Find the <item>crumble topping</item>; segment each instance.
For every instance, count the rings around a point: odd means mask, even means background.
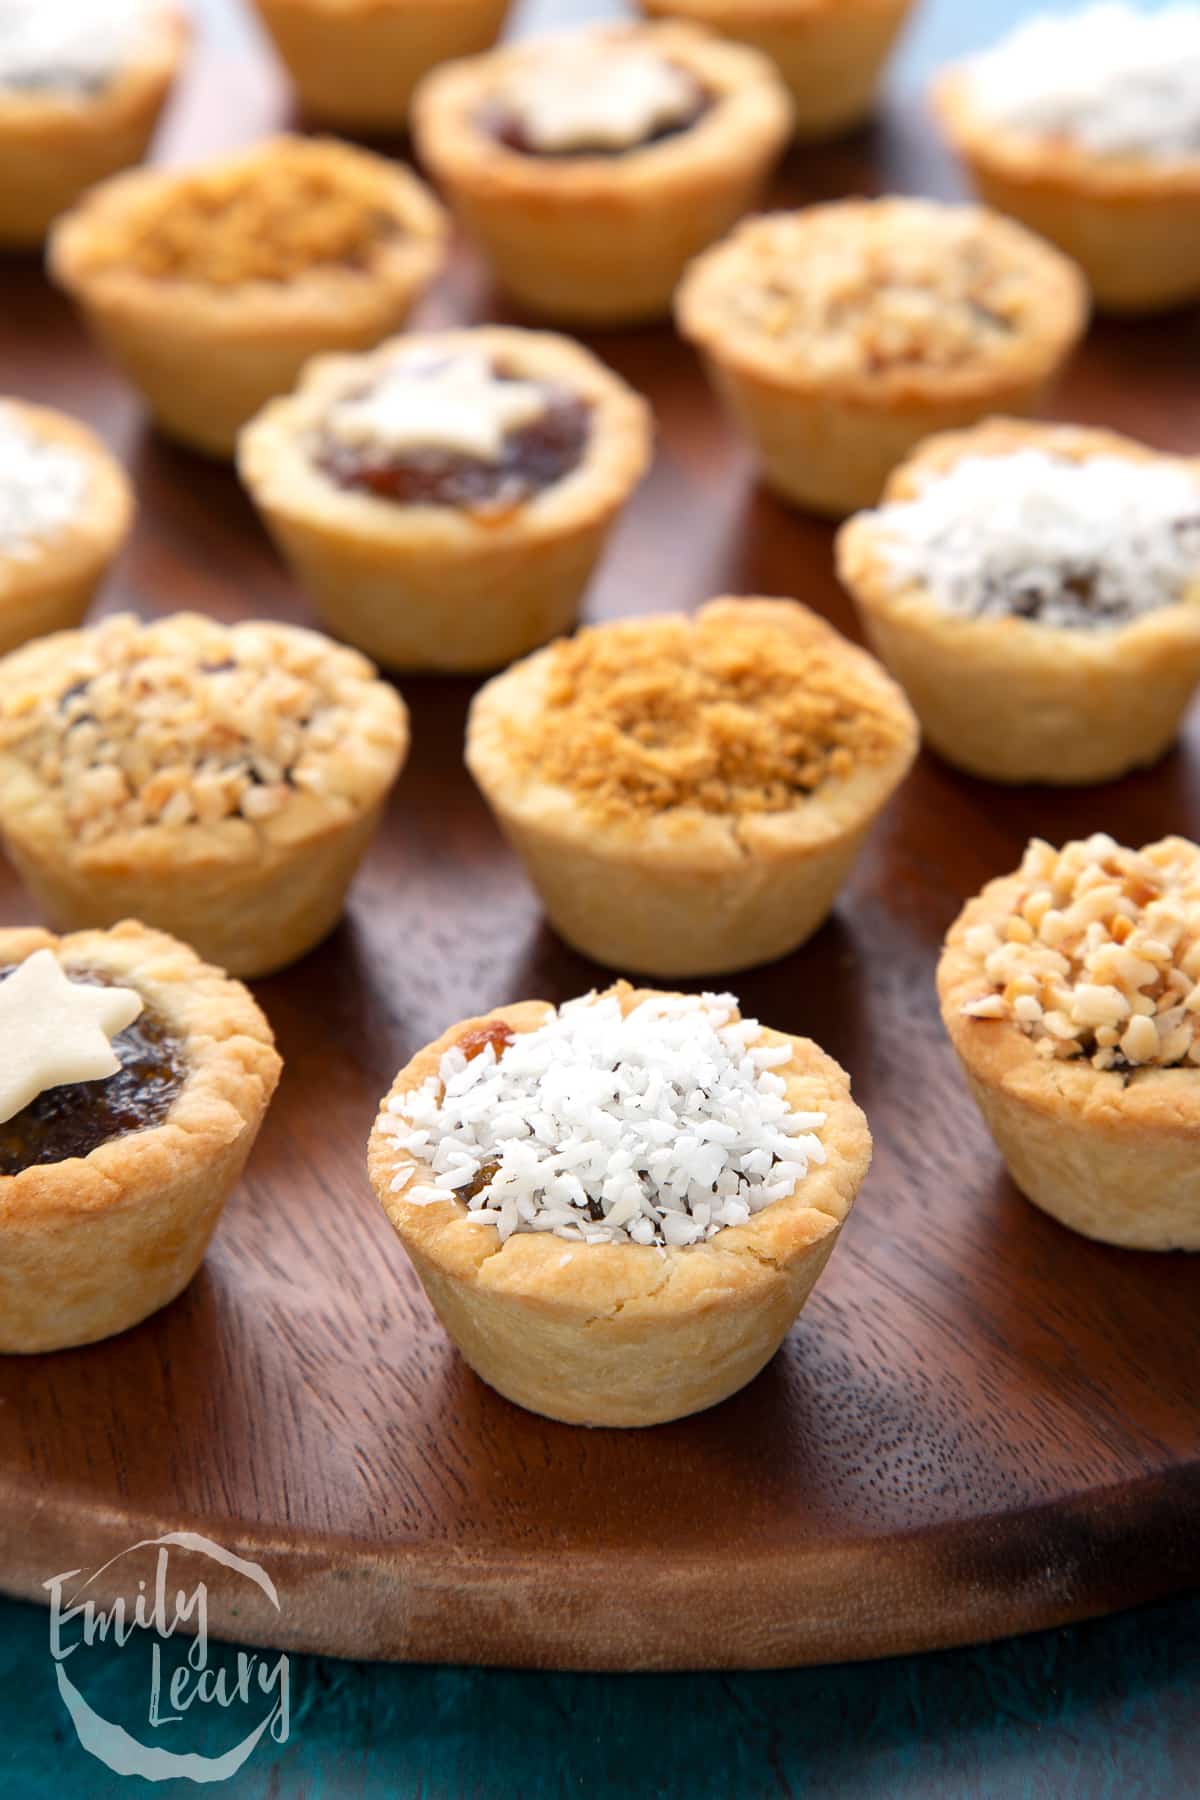
[[[630,620],[585,631],[552,647],[544,701],[510,750],[516,760],[539,779],[569,788],[596,811],[612,819],[636,819],[677,807],[696,807],[715,814],[773,813],[793,808],[828,781],[895,752],[902,729],[879,693],[831,634],[812,638],[760,617],[738,618],[725,608],[686,618]]]
[[[92,481],[88,460],[70,446],[43,438],[27,426],[16,408],[0,404],[0,559],[26,560],[35,555],[40,545],[60,535],[73,524],[85,502]]]
[[[1031,843],[1020,869],[1025,898],[1001,930],[987,923],[968,930],[963,942],[996,990],[962,1009],[970,1018],[1012,1020],[1033,1039],[1038,1053],[1050,1059],[1087,1058],[1097,1070],[1200,1065],[1200,848],[1182,838],[1169,838],[1138,851],[1121,847],[1108,835],[1098,834],[1058,850],[1038,839]]]
[[[223,288],[256,281],[283,283],[321,266],[365,271],[383,240],[398,229],[388,205],[388,165],[368,153],[329,141],[280,138],[245,153],[185,173],[164,175],[142,191],[136,204],[108,215],[104,239],[89,252],[95,268],[124,267],[150,279],[190,281]]]
[[[1041,16],[1028,21],[994,47],[964,64],[972,104],[991,122],[1033,136],[1064,140],[1102,157],[1134,156],[1163,161],[1200,156],[1200,11],[1193,5],[1171,5],[1153,12],[1115,0],[1061,16]]]
[[[1015,616],[1051,627],[1087,630],[1120,627],[1156,609],[1182,601],[1190,585],[1200,583],[1200,483],[1188,467],[1169,461],[1138,461],[1105,454],[1075,460],[1047,449],[1021,448],[1007,454],[965,456],[944,471],[928,475],[915,499],[888,503],[872,514],[878,549],[897,589],[918,582],[945,611],[971,617]]]
[[[132,615],[117,615],[92,628],[27,646],[6,661],[0,681],[0,754],[21,759],[46,788],[59,792],[71,831],[84,845],[113,834],[155,826],[211,825],[234,817],[257,823],[275,816],[295,795],[327,793],[328,758],[354,731],[356,710],[373,679],[366,661],[314,635],[282,626],[244,623],[229,627],[186,613],[144,625]]]
[[[721,301],[732,326],[765,338],[797,366],[825,378],[884,374],[908,368],[948,371],[989,353],[1026,327],[1038,296],[1034,275],[1043,257],[1053,256],[1023,232],[978,210],[917,199],[836,203],[750,221],[707,260],[708,274],[721,282]]]
[[[759,1022],[740,1018],[733,995],[651,996],[626,1011],[621,1002],[631,992],[624,984],[606,995],[591,994],[555,1010],[534,1031],[465,1040],[442,1055],[438,1073],[416,1089],[389,1099],[381,1129],[397,1148],[432,1166],[436,1185],[412,1185],[415,1169],[405,1166],[391,1178],[391,1190],[416,1203],[464,1199],[472,1222],[493,1227],[504,1241],[515,1232],[539,1231],[589,1243],[682,1246],[704,1241],[788,1195],[826,1155],[818,1135],[827,1115],[791,1109],[785,1080],[773,1071],[792,1061],[790,1045],[765,1043]]]
[[[586,33],[577,39],[553,43],[524,58],[499,88],[493,104],[505,143],[533,154],[557,155],[628,150],[692,123],[704,106],[704,92],[691,73],[650,48]]]
[[[163,10],[154,0],[105,0],[99,8],[93,0],[0,0],[0,94],[57,92],[84,98],[99,92],[139,55],[147,32]]]
[[[351,449],[395,455],[415,450],[437,450],[494,464],[500,460],[509,434],[532,423],[545,412],[551,392],[545,383],[516,377],[501,378],[487,353],[467,348],[451,354],[416,350],[394,356],[371,385],[337,401],[325,416],[324,431],[335,442]]]

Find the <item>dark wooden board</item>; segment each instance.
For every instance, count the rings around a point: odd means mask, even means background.
[[[1199,1261],[1112,1251],[1067,1233],[1013,1190],[963,1089],[936,1015],[932,975],[942,933],[966,896],[1014,862],[1033,831],[1057,840],[1104,827],[1133,842],[1200,829],[1200,735],[1149,774],[1090,792],[1003,791],[963,779],[927,755],[884,819],[832,923],[790,960],[737,981],[745,1006],[782,1028],[812,1034],[848,1067],[877,1137],[876,1163],[829,1271],[782,1353],[749,1390],[705,1416],[638,1434],[573,1430],[521,1413],[476,1382],[444,1340],[366,1184],[362,1152],[377,1100],[401,1062],[453,1020],[519,997],[566,998],[608,978],[556,941],[460,764],[469,683],[409,680],[414,753],[341,928],[314,956],[257,988],[279,1036],[287,1071],[249,1172],[196,1283],[169,1311],[116,1341],[81,1352],[0,1362],[0,1588],[34,1598],[55,1571],[96,1563],[151,1531],[192,1526],[263,1562],[281,1590],[278,1616],[210,1584],[213,1630],[244,1640],[361,1656],[611,1668],[764,1665],[902,1652],[1044,1626],[1160,1595],[1200,1579]],[[588,604],[592,617],[691,606],[719,592],[795,594],[853,630],[830,569],[830,532],[764,497],[685,349],[665,329],[605,337],[600,352],[655,401],[662,433],[657,465],[620,529]],[[0,268],[0,390],[61,404],[95,421],[130,464],[142,498],[139,528],[104,604],[304,619],[306,612],[229,473],[161,444],[31,261]],[[1097,326],[1056,400],[1059,415],[1126,428],[1166,447],[1200,450],[1200,322],[1194,313],[1154,323]],[[782,203],[885,187],[952,193],[953,178],[915,109],[899,107],[872,137],[793,158],[776,190]],[[277,84],[260,63],[200,61],[164,145],[169,156],[255,136],[283,116]],[[480,268],[464,255],[422,314],[431,323],[495,312]],[[0,919],[30,917],[14,878],[1,873]]]

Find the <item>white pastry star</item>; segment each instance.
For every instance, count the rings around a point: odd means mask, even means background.
[[[127,989],[97,986],[69,980],[50,949],[35,951],[0,983],[0,1123],[11,1119],[45,1090],[62,1085],[101,1079],[116,1073],[121,1066],[110,1040],[137,1018],[145,1004],[137,993]]]
[[[468,350],[436,363],[400,358],[386,370],[374,389],[359,399],[345,401],[331,410],[327,428],[344,443],[398,453],[433,448],[490,462],[500,461],[508,433],[536,420],[546,408],[545,389],[534,381],[498,379],[486,355]]]

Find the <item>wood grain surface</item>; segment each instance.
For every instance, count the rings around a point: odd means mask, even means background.
[[[149,1532],[191,1526],[263,1562],[280,1589],[280,1614],[210,1583],[213,1631],[239,1640],[358,1656],[593,1668],[767,1666],[931,1648],[1061,1622],[1159,1595],[1200,1581],[1200,1426],[1195,1372],[1200,1260],[1112,1251],[1065,1232],[1015,1193],[963,1088],[937,1017],[932,974],[942,934],[966,896],[1016,862],[1031,832],[1059,840],[1102,827],[1131,842],[1200,829],[1200,734],[1150,773],[1091,792],[1004,791],[962,778],[928,755],[885,816],[831,924],[788,961],[738,979],[743,1005],[779,1028],[812,1035],[850,1069],[877,1138],[876,1163],[829,1271],[782,1353],[750,1388],[710,1414],[640,1434],[570,1429],[521,1413],[474,1380],[445,1341],[364,1179],[363,1147],[379,1096],[400,1064],[451,1021],[520,997],[563,1000],[609,978],[556,941],[460,763],[468,682],[408,680],[414,751],[341,928],[306,962],[256,988],[277,1032],[287,1072],[253,1160],[200,1276],[177,1304],[133,1333],[88,1351],[0,1362],[0,1588],[37,1599],[48,1574],[97,1563]],[[603,337],[595,347],[656,404],[659,460],[623,523],[588,603],[593,618],[690,606],[721,592],[796,595],[853,631],[831,571],[829,531],[763,496],[689,353],[664,329]],[[136,404],[31,260],[0,265],[0,390],[64,406],[96,423],[129,463],[141,496],[139,530],[104,600],[150,613],[194,606],[222,617],[308,617],[230,473],[166,446],[145,430]],[[1194,312],[1154,323],[1097,326],[1056,397],[1055,415],[1127,429],[1167,448],[1200,450],[1200,325]],[[792,157],[773,197],[784,204],[863,191],[954,192],[954,178],[915,107],[900,106],[871,137]],[[162,147],[169,158],[253,138],[285,116],[279,86],[263,62],[200,59]],[[427,324],[506,316],[466,253],[422,311]],[[9,872],[0,872],[0,920],[26,921],[28,905]]]

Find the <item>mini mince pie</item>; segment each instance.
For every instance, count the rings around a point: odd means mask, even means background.
[[[99,185],[55,228],[49,249],[52,275],[78,300],[96,335],[141,389],[161,429],[182,442],[215,455],[231,455],[240,426],[274,395],[289,390],[307,359],[321,350],[366,348],[399,327],[444,258],[446,228],[443,213],[417,178],[391,161],[331,140],[282,136],[195,169],[135,171]]]
[[[1033,1202],[1076,1231],[1107,1242],[1139,1249],[1200,1249],[1200,848],[1175,837],[1134,852],[1101,833],[1058,850],[1034,840],[1018,872],[991,883],[967,905],[948,935],[937,978],[943,1018],[978,1104],[1017,1185]]]
[[[193,1277],[257,1136],[281,1069],[270,1026],[248,992],[168,935],[127,920],[109,931],[86,931],[59,939],[37,929],[0,929],[0,1352],[40,1352],[86,1344],[127,1329],[170,1302]]]
[[[273,534],[330,627],[389,667],[446,670],[494,669],[569,628],[612,521],[647,466],[651,445],[650,410],[635,393],[580,346],[563,338],[509,328],[487,327],[398,339],[364,355],[320,359],[307,370],[295,394],[271,403],[241,436],[239,470]]]
[[[0,662],[0,832],[9,857],[50,920],[60,928],[108,925],[132,911],[193,944],[203,956],[240,975],[263,975],[300,957],[330,930],[407,751],[407,716],[402,701],[363,658],[315,633],[273,623],[242,622],[229,628],[199,615],[182,614],[145,624],[123,614],[87,630],[39,639]]]
[[[42,634],[79,624],[98,585],[129,532],[134,506],[130,484],[120,466],[88,428],[55,410],[0,399],[0,655]]]
[[[844,1070],[813,1043],[742,1019],[732,995],[685,996],[634,990],[623,984],[556,1009],[540,1001],[516,1004],[454,1027],[402,1069],[381,1108],[368,1148],[371,1182],[439,1317],[465,1359],[481,1378],[519,1405],[567,1423],[630,1427],[661,1423],[715,1405],[745,1385],[777,1351],[826,1263],[870,1163],[871,1137]]]
[[[34,247],[41,243],[53,220],[94,183],[142,160],[186,48],[187,32],[182,11],[163,0],[21,0],[0,0],[0,247]]]
[[[968,772],[996,780],[1068,783],[1109,780],[1160,757],[1170,745],[1200,679],[1200,463],[1164,455],[1105,431],[995,420],[969,430],[933,438],[891,476],[880,508],[848,521],[838,539],[839,572],[857,604],[872,645],[909,693],[928,743]]]
[[[1039,17],[1022,25],[998,46],[943,73],[934,89],[935,110],[983,197],[1062,246],[1084,267],[1099,307],[1118,312],[1149,311],[1200,299],[1200,8],[1174,4],[1159,11],[1108,1],[1061,16]]]
[[[642,10],[651,16],[690,20],[745,43],[770,56],[794,97],[797,134],[806,141],[829,137],[864,123],[873,109],[881,73],[914,0],[641,0]]]
[[[555,927],[572,946],[608,966],[673,977],[722,974],[785,956],[823,923],[875,817],[907,772],[917,750],[917,724],[902,694],[876,662],[808,609],[788,600],[713,601],[692,617],[668,615],[599,626],[543,650],[485,685],[474,701],[468,723],[467,762],[506,835],[523,860]]]
[[[304,112],[331,125],[350,130],[400,132],[406,125],[410,98],[420,78],[442,62],[483,52],[496,42],[508,11],[510,0],[254,0],[260,16],[290,74]]]
[[[672,291],[688,259],[724,232],[754,202],[790,132],[791,112],[786,92],[765,57],[685,25],[597,27],[569,36],[517,44],[437,70],[418,89],[412,119],[421,158],[490,256],[500,280],[517,301],[538,314],[586,324],[617,324],[653,318],[669,312]]]
[[[1086,284],[1074,265],[1023,228],[983,209],[905,198],[841,202],[753,219],[695,263],[681,285],[676,310],[679,328],[703,353],[715,382],[757,449],[765,479],[785,499],[833,517],[875,503],[890,470],[932,431],[966,425],[993,411],[1031,412],[1084,331],[1087,319]]]

